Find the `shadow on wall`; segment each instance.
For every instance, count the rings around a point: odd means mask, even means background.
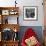
[[[20,43],[22,39],[25,32],[28,28],[32,28],[36,33],[38,38],[41,43],[43,42],[43,35],[42,37],[43,33],[42,35],[43,29],[42,31],[42,26],[21,26],[20,28],[19,35]]]

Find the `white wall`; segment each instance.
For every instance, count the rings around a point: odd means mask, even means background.
[[[43,11],[42,0],[24,0],[21,6],[20,5],[21,8],[19,9],[23,9],[23,6],[37,6],[38,8],[38,21],[24,21],[23,18],[23,10],[21,10],[20,21],[21,19],[20,24],[20,25],[25,26],[25,25],[28,26],[43,26],[43,17],[44,19]]]
[[[17,0],[17,4],[18,2],[17,6],[20,8],[19,12],[20,10],[19,14],[20,12],[19,16],[20,14],[19,19],[19,24],[22,26],[43,26],[44,22],[43,23],[44,19],[43,10],[43,5],[42,4],[43,0]],[[37,6],[38,8],[38,20],[36,21],[27,21],[23,20],[23,6]],[[5,7],[9,6],[7,7],[11,6],[15,6],[15,5],[14,1],[16,0],[0,0],[0,6],[2,7],[6,6]]]

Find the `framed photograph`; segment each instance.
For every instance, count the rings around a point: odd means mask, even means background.
[[[37,6],[33,7],[35,6],[30,7],[32,6],[24,6],[23,8],[24,12],[23,10],[24,14],[23,13],[24,17],[24,20],[37,20],[38,19],[37,16],[38,18]]]
[[[9,15],[9,10],[2,10],[2,15]]]

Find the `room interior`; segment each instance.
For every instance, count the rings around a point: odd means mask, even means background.
[[[36,0],[38,1],[34,0],[8,0],[10,1],[6,0],[0,0],[0,46],[23,46],[21,45],[22,41],[22,40],[24,36],[27,29],[29,28],[33,29],[33,30],[37,35],[38,39],[42,46],[46,46],[46,0]],[[36,46],[37,46],[37,45],[36,44]],[[40,46],[40,45],[39,44],[39,46]]]

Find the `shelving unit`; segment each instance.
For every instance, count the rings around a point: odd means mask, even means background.
[[[9,40],[8,41],[3,39],[2,34],[4,35],[2,32],[5,32],[4,29],[6,30],[7,29],[8,30],[8,29],[11,29],[12,31],[16,33],[19,31],[19,21],[18,21],[18,18],[19,18],[19,7],[0,7],[0,32],[1,32],[1,41],[0,41],[0,46],[18,46],[18,42],[20,41],[15,39],[15,41],[11,39],[11,40]],[[9,17],[13,17],[13,20],[10,18]],[[14,23],[10,21],[14,21]],[[11,19],[9,20],[9,19]],[[16,19],[15,18],[16,18]],[[14,19],[15,19],[15,20]],[[17,34],[16,35],[17,35]]]

